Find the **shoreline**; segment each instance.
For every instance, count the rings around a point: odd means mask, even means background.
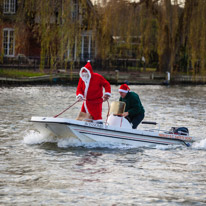
[[[163,74],[145,73],[133,73],[117,72],[119,73],[113,72],[106,72],[98,71],[97,73],[101,74],[106,80],[110,82],[111,85],[120,85],[128,81],[129,85],[205,85],[206,83],[206,77],[195,77],[183,75],[174,76],[172,77],[170,82],[168,82]],[[79,73],[77,72],[73,72],[71,76],[71,74],[65,74],[63,73],[47,75],[35,77],[12,78],[6,77],[0,77],[0,87],[5,86],[21,86],[44,85],[77,85],[79,80]]]

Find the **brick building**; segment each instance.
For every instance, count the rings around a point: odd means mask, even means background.
[[[23,56],[29,59],[40,57],[41,51],[41,40],[38,39],[38,35],[33,32],[31,24],[37,25],[42,20],[34,13],[34,18],[30,21],[30,25],[26,24],[19,24],[17,18],[19,18],[19,13],[22,8],[27,0],[0,0],[0,56],[7,59],[18,58],[19,56]],[[90,0],[86,0],[86,10],[88,11],[83,12],[81,5],[78,0],[72,0],[72,12],[68,13],[68,18],[72,16],[72,19],[81,19],[82,28],[85,28],[75,40],[74,44],[71,48],[67,47],[67,51],[65,54],[65,59],[73,60],[78,61],[84,61],[88,59],[94,59],[96,54],[96,43],[94,38],[93,40],[93,30],[89,29],[87,23],[84,19],[83,13],[88,12],[93,12],[94,10],[93,6]],[[56,0],[57,4],[57,11],[54,15],[49,24],[54,24],[56,16],[61,14],[59,13],[64,5],[64,0]],[[63,22],[58,22],[58,24],[63,24]],[[77,46],[79,50],[77,53]],[[58,42],[57,45],[58,48]]]

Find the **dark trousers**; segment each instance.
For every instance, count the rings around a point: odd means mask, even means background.
[[[138,128],[137,127],[144,118],[144,113],[140,113],[142,114],[139,114],[136,116],[132,118],[128,117],[125,118],[129,120],[128,121],[132,123],[133,126],[131,127],[134,129]]]

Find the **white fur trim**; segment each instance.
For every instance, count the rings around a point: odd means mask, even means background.
[[[99,120],[93,120],[93,122],[103,122],[103,120],[101,119],[97,119]]]
[[[111,96],[111,93],[107,92],[104,94],[107,95]]]
[[[82,67],[79,74],[82,79],[83,80],[85,84],[85,88],[84,95],[85,99],[86,99],[89,86],[91,77],[91,73],[90,72],[86,67]],[[87,82],[84,81],[82,77],[82,71],[85,70],[86,70],[89,76],[89,78]],[[86,113],[89,113],[88,110],[86,103],[86,101],[84,101],[84,106]]]
[[[130,91],[127,90],[119,89],[119,92],[128,93]]]
[[[87,60],[87,62],[90,62],[90,60]]]
[[[85,86],[84,96],[86,100],[88,90],[91,77],[91,73],[90,72],[86,67],[82,67],[79,74],[81,78],[82,78],[82,71],[85,70],[86,70],[89,75],[89,79],[86,83],[83,79],[82,80],[84,81],[86,88]],[[87,111],[88,111],[86,107],[85,109]]]
[[[77,99],[80,95],[83,99],[85,97],[81,94],[79,94],[76,96]]]
[[[82,79],[82,71],[85,70],[88,72],[90,78],[91,78],[91,74],[89,70],[85,67],[82,67],[80,71],[79,75]]]
[[[86,111],[86,113],[89,113],[88,110],[86,103],[86,101],[84,101],[84,107]]]

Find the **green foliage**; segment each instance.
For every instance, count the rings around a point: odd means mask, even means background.
[[[16,14],[15,33],[23,39],[27,38],[28,31],[32,32],[41,47],[41,70],[43,71],[45,63],[44,59],[49,57],[51,69],[55,69],[59,64],[63,65],[63,61],[73,61],[72,55],[67,57],[68,49],[73,50],[76,42],[77,59],[78,61],[81,50],[81,35],[88,30],[93,30],[93,37],[97,42],[97,57],[104,60],[108,59],[125,58],[141,59],[143,55],[146,60],[146,65],[152,67],[158,64],[158,70],[162,72],[168,71],[173,72],[182,72],[205,75],[206,73],[206,26],[205,22],[206,16],[206,0],[184,0],[184,7],[181,0],[143,0],[131,3],[129,0],[107,0],[99,2],[93,7],[88,7],[88,0],[81,0],[77,1],[79,6],[78,16],[74,17],[75,4],[76,0],[20,0],[18,7],[18,13]],[[17,42],[16,48],[27,47],[26,42]],[[2,21],[2,13],[0,13],[0,24]],[[71,62],[71,72],[74,64]],[[0,0],[1,7],[3,0]]]
[[[129,1],[121,0],[110,0],[98,5],[97,10],[100,15],[100,30],[98,38],[100,42],[101,58],[133,58],[140,59],[143,55],[146,60],[146,64],[152,65],[150,64],[158,65],[158,70],[162,72],[168,71],[173,72],[188,72],[192,71],[194,75],[206,73],[206,26],[205,22],[206,16],[206,0],[185,0],[185,4],[180,0],[143,0],[136,3],[130,3]],[[135,46],[131,40],[134,36],[138,38],[138,41]]]
[[[87,10],[91,9],[88,7],[87,0],[81,0],[77,1],[73,0],[50,0],[46,1],[38,0],[26,0],[24,1],[20,1],[19,4],[18,11],[16,19],[16,27],[17,35],[23,37],[27,34],[26,30],[29,29],[33,34],[38,41],[41,47],[41,63],[40,67],[43,71],[45,63],[44,60],[48,56],[50,60],[51,70],[56,69],[57,65],[69,59],[66,58],[68,50],[74,48],[75,40],[79,38],[85,29],[90,29],[91,25],[93,25],[91,19],[95,16]],[[81,41],[77,41],[77,56],[79,56],[80,51],[80,47]],[[16,45],[16,47],[21,47],[22,42],[19,42],[19,45]],[[69,60],[73,60],[72,55]],[[77,8],[77,3],[78,1],[78,11]]]
[[[0,69],[0,76],[3,77],[17,78],[28,77],[33,77],[46,75],[44,73],[40,72],[33,72],[28,70],[24,70],[10,69]]]
[[[143,67],[130,67],[129,65],[128,70],[131,71],[139,71],[143,72],[141,71],[152,72],[156,72],[157,69],[155,68],[146,68],[145,71]]]
[[[188,15],[189,16],[187,20],[188,20],[187,31],[188,32],[185,37],[185,42],[187,45],[187,51],[189,54],[191,60],[193,75],[195,75],[198,73],[204,75],[205,75],[206,71],[206,27],[205,23],[206,15],[206,1],[186,1],[185,15],[185,19]]]

